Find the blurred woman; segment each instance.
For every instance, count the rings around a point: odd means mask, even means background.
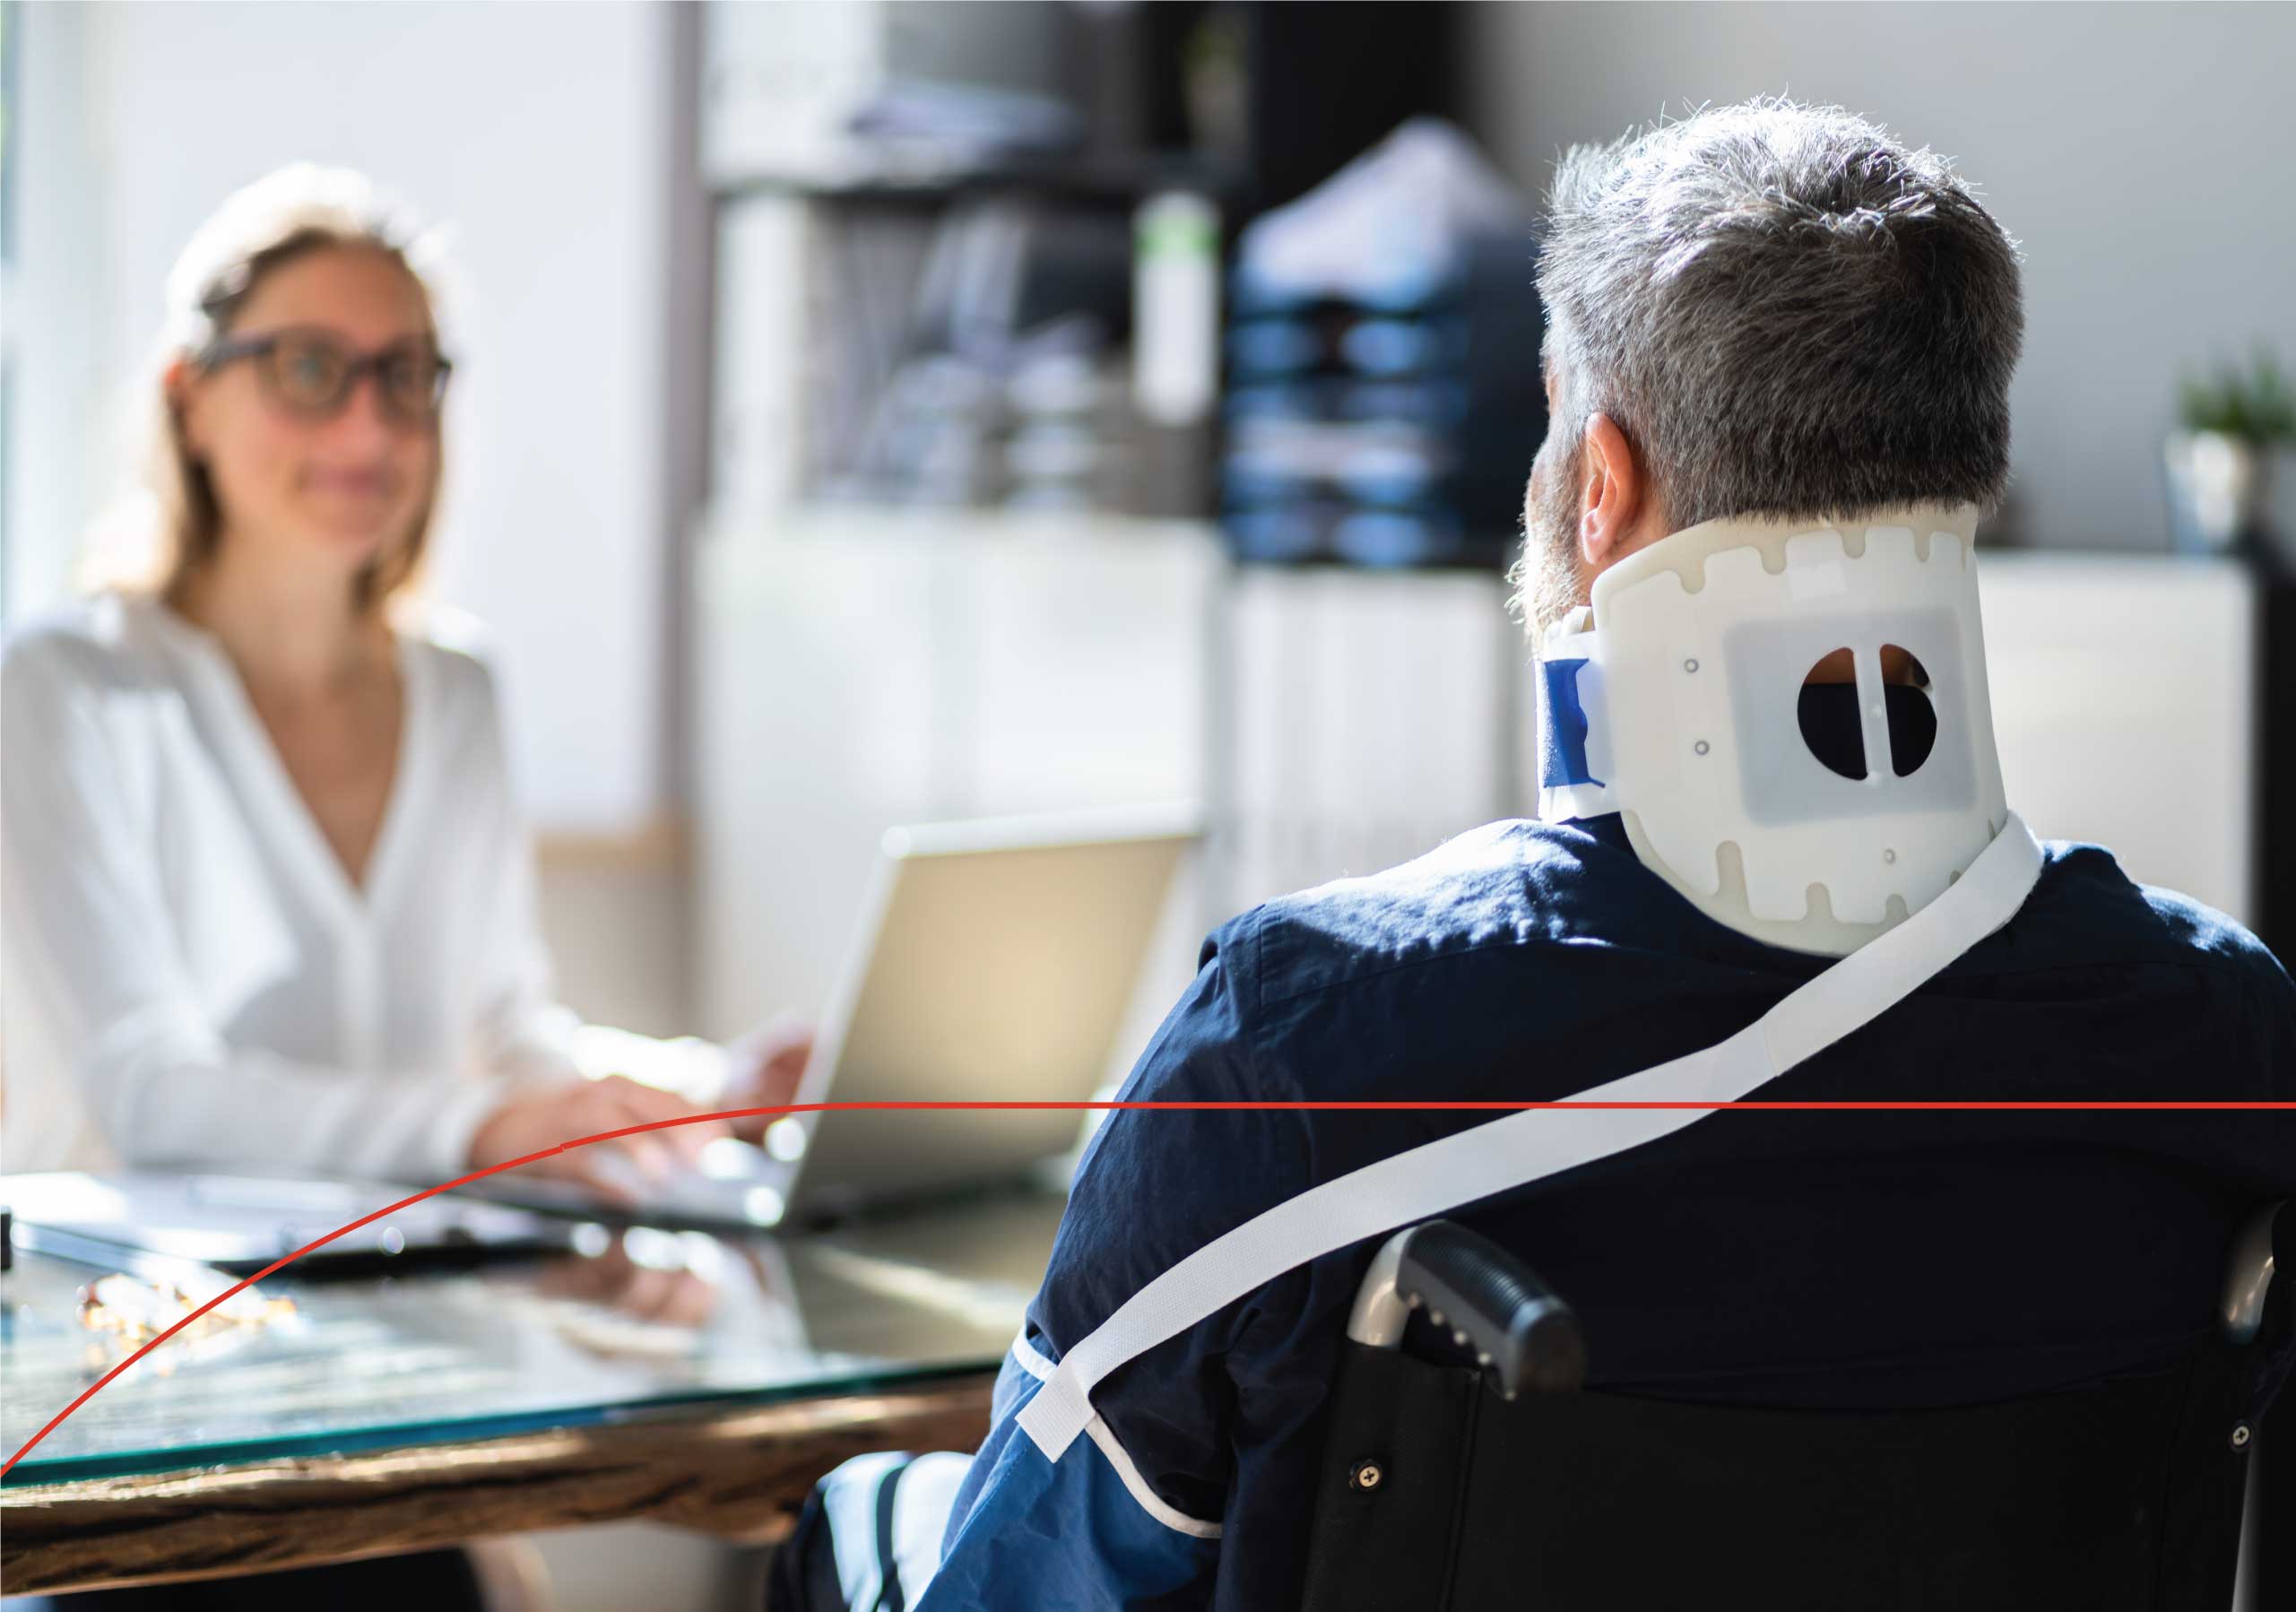
[[[600,1131],[696,1112],[687,1097],[766,1101],[792,1084],[801,1044],[724,1083],[705,1076],[680,1096],[618,1076],[584,1078],[574,1017],[552,1002],[534,909],[529,837],[511,797],[494,680],[467,627],[412,601],[441,481],[441,411],[451,380],[416,234],[360,175],[297,165],[238,193],[194,237],[169,279],[148,512],[160,557],[143,586],[108,588],[14,639],[0,669],[7,766],[0,769],[0,1001],[5,1003],[7,1170],[186,1164],[437,1181]],[[659,1174],[717,1130],[698,1124],[622,1141],[624,1162]],[[531,1166],[611,1192],[610,1161],[591,1147]]]

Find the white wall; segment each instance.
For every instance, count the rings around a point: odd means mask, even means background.
[[[74,546],[55,535],[79,530],[104,488],[102,459],[90,429],[105,382],[96,336],[107,267],[85,245],[94,238],[98,169],[94,123],[83,88],[89,74],[89,9],[59,4],[18,6],[10,20],[15,99],[8,109],[16,173],[13,257],[0,319],[4,322],[14,387],[7,415],[4,573],[0,573],[0,598],[12,622],[31,608],[62,597],[67,587]]]
[[[43,4],[25,7],[22,281],[5,315],[34,350],[21,404],[52,450],[26,455],[12,481],[11,620],[53,602],[97,496],[121,466],[109,406],[157,334],[162,276],[188,233],[230,188],[299,157],[360,167],[452,229],[457,295],[446,313],[457,369],[449,406],[449,476],[432,575],[434,595],[477,612],[497,629],[514,763],[535,814],[547,828],[612,833],[637,826],[663,802],[668,701],[665,375],[672,126],[670,8],[619,4]]]
[[[2258,581],[2248,568],[2229,561],[2152,556],[1997,553],[1982,561],[1980,580],[1991,711],[2007,801],[2040,836],[2106,845],[2132,880],[2179,891],[2248,924],[2257,922],[2257,748]],[[2208,780],[2205,789],[2164,786],[2165,781]]]
[[[2213,4],[1566,4],[1477,5],[1469,21],[1472,120],[1502,166],[1542,193],[1561,146],[1610,138],[1661,111],[1773,91],[1843,105],[1960,160],[2006,230],[2023,243],[2029,336],[2013,397],[2015,481],[2011,520],[2033,542],[2158,550],[2167,540],[2158,456],[2180,365],[2221,352],[2243,356],[2260,335],[2296,362],[2296,192],[2288,172],[2290,65],[2296,61],[2296,7]]]

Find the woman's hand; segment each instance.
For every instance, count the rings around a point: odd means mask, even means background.
[[[792,1102],[814,1047],[814,1036],[810,1026],[785,1020],[728,1046],[728,1058],[740,1060],[724,1089],[720,1106],[729,1109],[783,1106]],[[732,1122],[733,1133],[743,1140],[757,1142],[777,1115],[753,1115]]]
[[[596,1079],[578,1079],[515,1094],[483,1121],[471,1141],[470,1158],[474,1168],[484,1168],[589,1135],[705,1112],[675,1095],[616,1075]],[[709,1121],[614,1139],[542,1158],[521,1168],[538,1176],[575,1182],[613,1201],[630,1204],[637,1200],[604,1157],[610,1149],[618,1152],[645,1181],[661,1182],[680,1167],[691,1166],[706,1142],[730,1133],[723,1122]]]

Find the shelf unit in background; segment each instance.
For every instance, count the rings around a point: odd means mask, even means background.
[[[1211,522],[1215,420],[1156,438],[1147,474],[1179,520],[819,505],[827,468],[915,334],[886,319],[853,317],[875,278],[914,285],[933,223],[954,210],[993,203],[1124,222],[1145,199],[1177,191],[1214,200],[1226,242],[1255,213],[1297,197],[1415,113],[1456,111],[1455,7],[1375,4],[1331,13],[1282,6],[1172,4],[1122,12],[983,5],[956,13],[894,4],[807,11],[706,7],[701,148],[715,236],[710,499],[695,556],[691,657],[701,1018],[714,1031],[746,1026],[765,992],[818,1002],[835,967],[878,834],[891,822],[1188,795],[1209,802],[1214,831],[1166,956],[1180,972],[1146,988],[1159,1012],[1184,980],[1204,927],[1236,906],[1337,871],[1367,871],[1515,807],[1524,685],[1495,568],[1426,575],[1234,569]],[[923,162],[913,147],[881,161],[837,133],[869,100],[919,77],[1068,95],[1087,111],[1082,141],[1067,152]],[[1209,27],[1238,53],[1240,99],[1225,130],[1183,80]],[[1047,17],[1092,36],[1048,44]]]
[[[1239,160],[1100,149],[941,172],[717,173],[712,500],[697,559],[693,656],[703,1018],[712,1030],[741,1028],[767,995],[807,1002],[836,965],[874,836],[893,821],[1191,794],[1209,802],[1215,833],[1186,923],[1174,918],[1165,949],[1184,969],[1202,930],[1252,900],[1403,860],[1476,823],[1529,810],[1535,799],[1528,651],[1503,611],[1504,584],[1489,566],[1426,573],[1232,566],[1203,507],[1182,520],[816,507],[806,446],[853,381],[820,344],[852,267],[826,244],[841,232],[899,237],[953,204],[994,195],[1108,211],[1173,186],[1217,194],[1232,226],[1310,187],[1412,110],[1445,110],[1447,69],[1417,57],[1401,99],[1347,115],[1296,101],[1318,82],[1304,56],[1254,91],[1252,149]],[[2261,573],[2229,564],[1988,550],[1982,567],[1996,719],[2011,797],[2042,835],[2110,844],[2136,879],[2172,886],[2261,925],[2275,896],[2258,874],[2274,854],[2257,732],[2291,702],[2266,697]],[[1248,7],[1263,61],[1287,8]],[[2168,781],[2193,776],[2221,784],[2197,798]],[[1399,28],[1411,8],[1367,8]]]

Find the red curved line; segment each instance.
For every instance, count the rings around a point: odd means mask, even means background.
[[[767,1115],[838,1111],[1472,1111],[1590,1110],[1967,1111],[2196,1112],[2296,1111],[2296,1101],[2153,1101],[2089,1102],[2032,1100],[1982,1101],[1606,1100],[1508,1101],[1304,1100],[1111,1100],[1092,1101],[893,1101],[795,1104],[718,1111],[641,1123],[589,1135],[486,1167],[419,1192],[346,1224],[298,1248],[194,1309],[126,1356],[64,1408],[0,1466],[3,1478],[67,1417],[139,1360],[220,1304],[316,1250],[364,1226],[448,1191],[593,1143],[683,1125]]]

